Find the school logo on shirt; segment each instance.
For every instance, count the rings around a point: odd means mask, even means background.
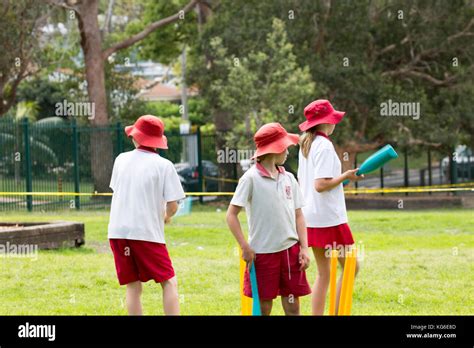
[[[291,194],[291,186],[285,186],[286,198],[288,199],[292,199]]]

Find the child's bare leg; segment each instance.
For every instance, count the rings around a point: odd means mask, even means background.
[[[283,310],[284,308],[285,315],[290,316],[296,316],[300,315],[300,304],[299,299],[300,298],[291,296],[292,297],[283,297],[282,295],[281,299]]]
[[[261,310],[263,316],[269,316],[271,313],[272,308],[273,300],[260,300]]]
[[[163,307],[165,315],[180,315],[179,305],[178,286],[176,275],[174,277],[168,280],[161,283],[163,291]]]
[[[141,295],[142,291],[142,285],[140,281],[135,281],[126,285],[126,302],[127,308],[129,315],[142,315]]]
[[[315,256],[318,272],[315,282],[312,289],[312,315],[323,315],[324,313],[326,297],[329,284],[330,274],[330,258],[326,257],[324,248],[319,248],[313,247],[313,252]]]
[[[338,312],[339,304],[341,288],[342,288],[342,283],[343,275],[344,271],[345,257],[341,256],[339,257],[338,258],[339,264],[341,265],[342,271],[338,281],[337,289],[336,304],[336,315]],[[355,276],[357,276],[359,269],[359,262],[357,259],[356,262]]]

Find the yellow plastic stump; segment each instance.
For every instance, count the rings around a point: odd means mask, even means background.
[[[345,312],[344,312],[346,304],[346,295],[348,288],[350,261],[352,254],[350,251],[346,253],[345,254],[345,258],[343,275],[341,291],[340,296],[340,298],[338,310],[338,315],[345,315]]]
[[[337,250],[333,250],[331,251],[330,262],[330,288],[329,311],[329,315],[335,315],[336,313],[336,308],[337,286],[337,264],[338,252]]]
[[[240,272],[240,284],[241,306],[241,315],[246,315],[251,316],[252,314],[252,298],[245,296],[243,291],[244,287],[244,277],[245,273],[246,265],[245,261],[242,258],[242,253],[239,247]]]
[[[346,294],[346,298],[344,312],[345,315],[350,315],[351,311],[353,294],[354,283],[355,279],[355,275],[357,256],[357,251],[354,247],[354,249],[352,249],[352,253],[350,263],[349,273],[348,286]]]

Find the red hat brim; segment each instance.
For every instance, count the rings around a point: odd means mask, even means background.
[[[290,146],[298,144],[299,140],[299,136],[296,134],[289,133],[284,137],[276,140],[266,145],[257,148],[256,153],[252,156],[252,160],[260,156],[267,154],[273,153],[275,154],[280,153],[287,149]]]
[[[301,131],[306,131],[317,125],[322,124],[337,124],[341,121],[345,114],[345,112],[338,111],[334,110],[335,111],[330,114],[320,118],[315,118],[311,120],[308,120],[300,124],[299,127]]]
[[[165,135],[159,136],[150,136],[143,133],[132,125],[125,127],[125,132],[128,137],[132,137],[136,140],[139,145],[148,147],[164,149],[168,149],[167,143],[167,139]]]

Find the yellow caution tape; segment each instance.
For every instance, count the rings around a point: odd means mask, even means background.
[[[112,193],[86,193],[64,192],[0,192],[0,196],[112,196]],[[235,192],[187,192],[186,195],[189,196],[220,196],[233,195]]]
[[[468,183],[446,184],[441,184],[425,186],[410,186],[409,189],[419,189],[444,188],[465,187],[469,187],[474,186],[474,182],[468,182]],[[209,180],[238,183],[240,181],[235,179],[221,178],[211,177],[207,176],[203,176],[204,179]],[[407,189],[406,187],[395,187],[393,188],[383,188],[384,190],[386,189],[390,190]],[[362,188],[359,190],[380,190],[380,188],[378,189],[368,189]]]
[[[461,187],[467,187],[474,186],[474,182],[470,182],[466,183],[448,184],[444,184],[421,186],[409,186],[410,189],[429,188],[442,188]],[[407,187],[393,187],[391,188],[386,188],[389,189],[403,189]],[[360,189],[364,189],[366,188],[362,188]]]
[[[344,193],[349,194],[367,194],[390,193],[412,193],[435,192],[454,192],[469,191],[474,192],[474,183],[461,183],[459,184],[433,185],[431,186],[404,187],[386,188],[374,188],[346,189],[345,188]],[[95,192],[87,193],[65,192],[0,192],[0,196],[112,196],[113,193],[101,193]],[[186,196],[232,196],[235,192],[185,192]]]
[[[411,188],[389,189],[362,189],[344,190],[344,194],[366,194],[389,193],[411,193],[434,192],[451,192],[470,191],[474,192],[474,186],[469,188],[429,188],[421,189]]]

